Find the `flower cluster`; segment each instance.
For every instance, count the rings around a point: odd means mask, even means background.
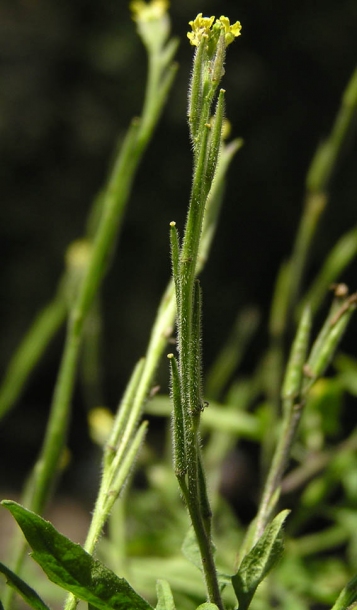
[[[215,21],[215,16],[207,17],[202,17],[202,13],[199,13],[195,19],[189,23],[193,31],[186,34],[190,41],[191,45],[198,47],[202,40],[209,41],[211,37],[215,38],[219,35],[221,31],[224,31],[225,37],[225,43],[227,47],[234,39],[240,35],[241,29],[241,23],[238,21],[231,25],[229,18],[222,16]]]
[[[169,7],[169,0],[153,0],[148,4],[142,0],[133,0],[130,4],[130,9],[132,13],[134,21],[148,21],[158,19],[165,15]]]
[[[161,53],[169,35],[170,29],[170,22],[168,14],[169,0],[152,0],[148,3],[142,0],[132,0],[129,4],[133,19],[136,23],[138,32],[144,44],[151,53],[159,54]]]

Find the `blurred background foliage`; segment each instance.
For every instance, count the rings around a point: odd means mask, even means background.
[[[204,357],[208,367],[228,334],[241,307],[258,306],[265,326],[275,278],[281,261],[289,255],[303,202],[305,174],[319,141],[329,132],[343,91],[356,63],[357,4],[355,0],[265,1],[172,0],[171,12],[173,32],[182,39],[178,53],[179,71],[164,116],[139,173],[120,240],[120,247],[105,284],[103,299],[103,382],[105,403],[114,410],[135,362],[144,352],[157,305],[170,273],[168,227],[171,220],[183,227],[191,181],[191,150],[186,123],[186,93],[193,51],[186,38],[187,22],[201,12],[205,15],[225,15],[242,22],[242,37],[228,50],[227,69],[223,84],[227,91],[227,116],[232,124],[232,137],[241,136],[246,143],[235,159],[230,172],[222,218],[211,256],[202,279],[204,295]],[[67,244],[82,235],[89,206],[103,184],[116,149],[131,117],[140,111],[146,72],[146,56],[131,20],[126,0],[2,0],[0,8],[0,173],[2,197],[0,231],[1,264],[0,301],[1,331],[0,367],[2,371],[39,308],[53,296],[62,267]],[[0,432],[1,457],[11,456],[3,484],[14,483],[14,475],[22,476],[37,452],[45,424],[63,341],[63,334],[51,346],[36,373],[32,377],[16,411],[8,416]],[[339,236],[356,223],[357,151],[355,135],[344,152],[330,192],[331,197],[314,244],[309,273],[314,274]],[[82,397],[77,391],[70,446],[84,461],[90,449]],[[242,368],[250,371],[268,339],[262,329],[254,343]],[[157,377],[164,389],[167,381],[166,362]],[[355,290],[355,267],[343,279]],[[353,327],[346,345],[355,345],[357,330]]]

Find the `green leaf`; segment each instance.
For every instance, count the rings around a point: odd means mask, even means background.
[[[355,575],[344,588],[341,592],[337,600],[332,609],[333,610],[352,610],[353,605],[357,600],[357,575]]]
[[[175,605],[171,589],[169,583],[165,580],[158,580],[156,585],[156,589],[158,600],[155,610],[175,610]]]
[[[30,606],[36,610],[49,610],[48,606],[47,606],[35,591],[25,582],[15,574],[8,568],[0,562],[0,572],[4,574],[7,580],[7,584],[17,591],[22,597]]]
[[[5,499],[0,503],[11,512],[21,528],[33,552],[32,557],[41,567],[51,581],[93,606],[101,610],[151,610],[151,606],[133,590],[125,579],[119,577],[100,562],[87,553],[80,545],[72,542],[60,533],[47,521],[16,503]]]
[[[255,545],[243,559],[237,574],[232,577],[232,582],[239,604],[239,610],[247,610],[258,586],[280,558],[284,549],[282,532],[285,519],[289,513],[289,510],[284,510],[276,516],[274,520],[268,525],[263,534]]]
[[[181,549],[182,552],[185,557],[202,572],[203,571],[202,560],[200,552],[195,533],[193,527],[190,527],[184,539]],[[229,584],[231,583],[231,579],[232,577],[218,570],[217,571],[217,575],[220,586],[222,590]],[[213,550],[215,553],[215,548],[213,544]]]
[[[181,550],[184,556],[194,565],[202,571],[203,570],[202,565],[202,560],[195,533],[193,527],[190,527],[186,535],[182,544]]]
[[[218,608],[214,603],[206,602],[198,606],[196,610],[218,610]]]

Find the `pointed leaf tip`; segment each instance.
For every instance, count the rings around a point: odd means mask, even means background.
[[[158,600],[155,610],[175,610],[175,606],[173,597],[171,589],[169,583],[165,580],[159,579],[156,585],[156,589]]]
[[[258,586],[281,557],[284,549],[283,536],[283,528],[285,520],[290,511],[284,510],[276,516],[274,520],[267,526],[264,532],[255,545],[244,558],[236,575],[232,576],[232,582],[239,604],[239,610],[247,610]]]

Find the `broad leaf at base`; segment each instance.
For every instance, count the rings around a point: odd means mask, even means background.
[[[32,550],[32,557],[41,567],[51,581],[100,610],[152,610],[151,606],[135,592],[124,578],[120,578],[103,564],[91,556],[78,544],[74,543],[60,533],[47,521],[16,503],[5,499],[1,504],[11,512],[21,528]]]

